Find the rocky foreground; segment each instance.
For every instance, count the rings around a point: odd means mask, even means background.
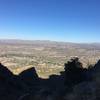
[[[52,75],[47,79],[45,79],[39,78],[34,67],[29,69],[22,72],[18,75],[15,75],[7,69],[8,68],[1,64],[0,65],[0,100],[100,100],[100,61],[99,61],[93,66],[89,66],[87,70],[85,67],[84,69],[82,64],[81,61],[80,63],[78,58],[74,58],[65,64],[65,71],[61,72],[60,71],[60,75]]]

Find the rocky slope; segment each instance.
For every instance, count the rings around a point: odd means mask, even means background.
[[[15,75],[6,68],[8,67],[6,67],[1,64],[0,65],[0,100],[99,100],[100,98],[100,61],[96,62],[98,63],[91,67],[90,67],[87,69],[82,67],[82,63],[80,63],[78,58],[71,59],[71,60],[65,64],[65,71],[61,72],[61,74],[59,75],[52,75],[47,79],[45,79],[39,78],[34,67],[24,71],[18,75]]]

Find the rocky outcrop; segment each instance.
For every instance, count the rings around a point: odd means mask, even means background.
[[[24,71],[19,74],[20,79],[29,87],[31,88],[32,87],[36,87],[36,84],[37,86],[39,82],[39,78],[34,67],[31,68]]]
[[[0,64],[0,100],[100,100],[100,61],[97,62],[93,67],[86,69],[83,68],[82,63],[80,63],[78,58],[74,58],[65,64],[65,71],[60,73],[62,74],[60,75],[52,75],[47,79],[45,79],[39,78],[34,67],[29,69],[22,72],[18,75],[13,75],[13,73],[8,70],[4,65]]]
[[[100,100],[100,61],[99,61],[93,66],[95,67],[92,67],[87,70],[87,75],[86,73],[87,77],[91,77],[91,80],[83,81],[78,84],[75,84],[72,88],[72,90],[69,94],[68,92],[64,98],[64,100]]]
[[[16,85],[16,83],[14,82],[16,82],[15,78],[17,78],[12,74],[13,73],[9,71],[6,67],[1,64],[0,65],[0,100],[8,100],[13,99],[13,100],[17,98],[18,95],[20,95],[20,91],[18,91],[18,85]]]

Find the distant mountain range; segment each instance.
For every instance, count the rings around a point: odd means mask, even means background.
[[[96,42],[90,43],[80,43],[66,42],[53,41],[47,40],[24,40],[10,39],[0,39],[0,44],[3,44],[1,43],[6,44],[34,44],[32,45],[37,44],[37,45],[40,44],[49,45],[47,46],[51,45],[49,46],[53,45],[52,46],[56,45],[56,46],[60,45],[65,46],[69,46],[73,47],[71,46],[75,47],[86,48],[91,48],[98,49],[99,48],[100,50],[100,43],[94,43]]]

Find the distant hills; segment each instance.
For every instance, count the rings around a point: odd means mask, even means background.
[[[44,40],[24,40],[10,39],[0,39],[0,44],[31,44],[36,45],[34,44],[40,45],[38,44],[43,44],[44,47],[44,45],[51,46],[55,46],[53,45],[58,46],[65,46],[68,47],[66,46],[70,47],[74,47],[85,48],[89,48],[100,49],[100,43],[94,43],[96,42],[90,43],[80,43],[66,42],[60,42],[56,41]]]

